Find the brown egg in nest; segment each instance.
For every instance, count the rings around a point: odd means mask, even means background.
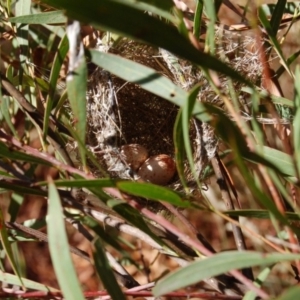
[[[120,155],[121,153],[121,159],[123,159],[133,171],[137,171],[142,164],[146,161],[149,156],[147,149],[141,145],[137,144],[126,144],[128,145],[122,145]]]
[[[144,181],[159,185],[167,185],[171,180],[174,176],[176,172],[176,166],[174,160],[170,156],[163,154],[153,156],[146,160],[141,166],[137,173],[140,178]]]

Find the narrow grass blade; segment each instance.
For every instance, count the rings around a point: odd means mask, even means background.
[[[40,189],[29,187],[28,186],[28,182],[22,182],[22,184],[19,182],[18,181],[14,183],[10,182],[7,182],[3,180],[0,180],[0,188],[2,188],[8,190],[13,191],[20,194],[36,195],[41,196],[46,196],[46,192]]]
[[[259,10],[259,18],[262,24],[266,30],[268,34],[268,36],[272,44],[273,48],[276,52],[279,57],[282,64],[283,65],[290,76],[293,77],[288,65],[284,57],[279,43],[276,37],[276,34],[274,33],[269,21],[268,20],[263,9],[261,7],[257,10]]]
[[[164,201],[179,207],[189,207],[191,206],[190,202],[181,198],[181,196],[170,189],[152,184],[148,183],[142,183],[127,181],[121,181],[117,183],[117,187],[122,191],[126,192],[133,195],[150,199],[160,201]]]
[[[197,2],[194,19],[194,27],[193,32],[194,36],[198,39],[200,37],[202,22],[203,7],[204,5],[203,0],[197,0]]]
[[[214,1],[206,0],[204,0],[205,9],[209,22],[206,35],[206,49],[209,53],[214,54],[215,52],[215,24],[216,20],[215,3]]]
[[[182,109],[182,131],[185,150],[190,167],[195,180],[200,188],[200,183],[198,178],[200,174],[196,174],[196,172],[193,155],[192,147],[190,138],[190,134],[189,130],[190,126],[190,121],[192,117],[192,113],[197,100],[197,97],[199,92],[200,86],[196,85],[189,94],[189,96],[185,104]]]
[[[17,39],[20,49],[20,61],[24,69],[25,68],[26,70],[26,62],[28,55],[28,49],[29,41],[28,34],[29,26],[18,23],[17,26]],[[20,0],[15,3],[15,14],[16,16],[29,15],[30,13],[31,4],[31,0]]]
[[[231,251],[220,253],[199,261],[193,262],[187,266],[179,270],[172,273],[159,281],[153,290],[153,294],[157,297],[172,291],[180,289],[197,283],[205,279],[219,275],[235,269],[240,269],[255,266],[265,266],[284,261],[292,261],[300,258],[300,254],[281,254],[275,253],[267,254],[256,252],[244,251],[246,252]]]
[[[182,120],[182,109],[180,109],[177,116],[174,126],[173,135],[175,150],[175,159],[177,170],[177,172],[181,182],[187,191],[187,186],[186,177],[184,173],[185,169],[184,162],[186,155],[184,145],[183,137]]]
[[[33,163],[45,165],[49,166],[52,165],[48,162],[43,160],[44,159],[37,158],[28,154],[15,150],[10,149],[6,144],[0,141],[0,157],[3,157],[8,158],[14,160],[18,160],[23,161],[29,163]]]
[[[254,282],[255,286],[260,287],[261,287],[266,280],[271,271],[271,269],[272,268],[268,267],[261,271],[257,277]],[[242,300],[256,300],[257,298],[257,297],[256,293],[252,291],[248,291],[245,295]]]
[[[112,187],[116,187],[117,180],[109,179],[95,179],[91,180],[85,179],[76,179],[74,180],[57,180],[54,182],[56,186],[63,187],[68,187],[87,188],[97,188]],[[40,182],[39,185],[46,185],[46,182]]]
[[[297,165],[298,175],[300,172],[300,161],[299,157],[300,149],[300,68],[298,65],[295,72],[295,89],[296,91],[294,104],[295,102],[295,112],[293,126],[293,140],[295,157],[294,158],[297,163]]]
[[[285,0],[280,0],[282,1],[278,1],[276,5],[270,21],[270,25],[275,36],[276,36],[282,19],[287,1]]]
[[[61,39],[61,40],[58,46],[58,48],[55,55],[52,66],[49,81],[49,86],[48,95],[46,101],[46,107],[44,115],[44,125],[43,123],[44,140],[45,140],[48,132],[49,120],[52,109],[54,105],[53,100],[54,102],[54,97],[56,90],[57,83],[59,76],[60,71],[63,63],[68,51],[68,39],[66,35]]]
[[[13,253],[10,243],[8,239],[8,235],[7,230],[5,226],[3,214],[1,207],[0,210],[0,238],[2,246],[5,251],[5,253],[10,264],[14,272],[17,276],[23,288],[25,288],[21,276],[18,266],[16,263]]]
[[[64,16],[63,11],[52,11],[50,12],[39,13],[35,14],[25,15],[10,18],[7,20],[13,23],[32,24],[61,24],[66,22],[67,18]]]
[[[266,219],[270,219],[270,213],[268,210],[264,210],[260,209],[259,210],[251,209],[245,209],[241,210],[230,210],[224,211],[221,213],[234,217],[238,217],[236,216],[251,218]],[[292,221],[293,220],[300,220],[300,218],[299,214],[290,212],[286,212],[285,216],[288,220]]]
[[[0,280],[1,282],[13,285],[21,286],[23,284],[26,289],[30,289],[38,291],[42,291],[49,292],[47,291],[54,292],[59,292],[59,290],[45,285],[41,284],[25,278],[20,278],[22,279],[22,284],[21,282],[19,277],[15,275],[8,273],[0,272]]]
[[[67,80],[67,87],[68,95],[73,114],[74,114],[74,121],[77,134],[81,142],[85,142],[87,116],[86,115],[86,102],[87,80],[87,68],[86,63],[83,57],[76,69],[72,71],[74,73],[69,77],[73,78],[71,80]],[[81,144],[79,144],[79,149],[81,156],[83,166],[87,165],[86,164],[85,152],[86,152],[85,148],[81,147]]]
[[[126,299],[115,278],[111,268],[108,261],[104,250],[104,246],[101,242],[99,238],[94,242],[94,246],[95,250],[93,252],[93,257],[96,270],[102,282],[113,300],[124,300]]]
[[[54,268],[59,284],[64,296],[68,300],[83,300],[84,298],[73,264],[70,253],[68,241],[64,221],[64,216],[59,196],[54,184],[50,182],[48,187],[49,191],[47,228],[49,239],[49,245],[50,253]]]
[[[198,51],[188,39],[179,33],[175,27],[163,21],[148,15],[123,1],[104,0],[100,1],[87,0],[83,2],[80,0],[74,0],[70,2],[67,0],[43,0],[44,3],[51,5],[59,9],[66,9],[66,12],[69,17],[75,19],[88,23],[102,30],[106,30],[154,45],[165,49],[202,67],[220,72],[247,84],[252,85],[248,81],[228,66],[219,60],[203,52]]]
[[[300,292],[300,287],[298,286],[294,286],[283,292],[280,296],[273,300],[293,300],[298,299]]]

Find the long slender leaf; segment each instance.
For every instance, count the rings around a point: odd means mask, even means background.
[[[277,33],[282,19],[283,13],[284,15],[284,11],[287,1],[285,0],[280,0],[282,1],[278,1],[276,5],[270,21],[270,26],[271,24],[272,32],[274,33],[275,37]]]
[[[14,257],[12,250],[11,245],[8,239],[8,235],[7,230],[5,226],[4,219],[3,215],[2,208],[0,208],[0,238],[2,246],[4,249],[11,266],[14,272],[17,276],[23,288],[25,288],[21,276],[20,271]]]
[[[200,86],[196,85],[189,94],[189,95],[188,99],[183,107],[182,112],[182,131],[185,150],[190,167],[195,180],[197,183],[199,187],[200,185],[198,178],[199,174],[196,174],[196,172],[193,155],[191,142],[190,139],[190,135],[189,131],[190,125],[190,121],[192,117],[192,113],[194,109],[195,104],[197,100],[197,97],[199,92]]]
[[[122,191],[126,192],[133,195],[148,198],[153,200],[164,201],[179,207],[190,207],[191,203],[189,201],[181,199],[180,195],[171,190],[167,188],[148,183],[142,183],[126,181],[121,181],[117,183],[117,187]]]
[[[292,287],[282,293],[282,295],[281,295],[275,299],[273,300],[293,300],[297,299],[298,296],[299,298],[300,288],[299,286],[295,286],[293,287]]]
[[[245,79],[232,69],[217,59],[209,55],[199,51],[183,36],[179,34],[175,27],[151,16],[147,15],[131,6],[124,1],[119,1],[105,0],[99,1],[87,0],[83,2],[79,0],[73,0],[71,4],[68,0],[43,0],[44,3],[48,4],[60,9],[66,9],[66,12],[69,17],[75,19],[88,23],[98,28],[110,31],[160,47],[165,49],[202,67],[218,71],[250,85]]]
[[[63,14],[63,11],[50,11],[52,12],[36,13],[38,14],[23,15],[16,17],[12,17],[8,19],[9,21],[13,23],[32,24],[58,24],[65,23],[67,19]]]
[[[186,190],[187,190],[187,186],[186,177],[184,173],[185,169],[184,168],[185,151],[183,138],[182,117],[182,109],[180,109],[177,116],[174,126],[173,135],[175,150],[175,160],[178,174],[181,182]]]
[[[0,272],[0,281],[8,284],[20,286],[23,284],[25,288],[34,290],[48,292],[48,291],[53,292],[59,292],[59,290],[45,285],[41,284],[25,278],[21,278],[22,280],[22,284],[19,277],[15,275],[8,273]]]
[[[54,97],[56,90],[57,83],[59,76],[60,71],[68,51],[68,40],[66,34],[61,40],[54,58],[50,75],[49,82],[49,86],[48,95],[46,101],[46,107],[44,117],[44,124],[43,128],[44,134],[44,139],[46,138],[48,130],[49,123],[49,119],[52,109],[54,105]]]
[[[84,298],[72,261],[70,253],[68,241],[65,228],[64,220],[64,216],[58,193],[53,183],[49,183],[49,196],[48,213],[47,226],[49,238],[49,245],[50,253],[56,275],[64,296],[66,299],[73,300],[83,300]]]
[[[199,282],[204,279],[219,275],[232,270],[255,266],[267,266],[279,262],[296,260],[300,258],[300,254],[281,254],[275,253],[265,254],[257,252],[247,252],[230,251],[226,252],[223,252],[202,260],[194,262],[183,268],[170,274],[158,282],[153,290],[153,294],[157,297],[167,293]]]
[[[93,252],[93,256],[96,269],[98,274],[111,297],[115,300],[124,300],[126,299],[119,286],[113,274],[112,270],[106,257],[105,252],[103,249],[103,245],[100,240],[101,239],[97,239],[94,243],[95,251]]]

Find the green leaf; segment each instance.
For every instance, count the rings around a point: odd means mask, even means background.
[[[184,164],[185,156],[185,152],[183,136],[182,119],[182,109],[179,109],[177,117],[174,126],[173,135],[175,150],[175,160],[178,174],[181,182],[185,188],[186,189],[187,189],[187,185],[185,173],[185,168]]]
[[[276,149],[270,147],[264,146],[262,149],[263,157],[266,161],[275,166],[276,170],[280,172],[282,174],[292,177],[296,176],[295,166],[294,165],[292,159],[292,157],[288,154]]]
[[[294,104],[295,102],[295,112],[293,126],[293,140],[295,157],[294,158],[296,162],[297,165],[298,175],[300,171],[300,161],[299,157],[300,145],[300,80],[300,67],[298,66],[296,67],[294,83],[295,81],[295,89],[296,91]]]
[[[203,0],[197,0],[197,2],[194,19],[194,27],[193,32],[194,36],[198,39],[200,37],[202,24],[202,19],[203,9],[204,3],[203,5]]]
[[[20,49],[19,47],[20,55],[19,53],[21,63],[23,68],[26,66],[25,63],[28,58],[28,47],[29,43],[28,32],[29,26],[27,25],[18,24],[17,27],[17,39]],[[30,14],[31,2],[31,0],[20,0],[15,3],[15,15],[18,16],[26,15]]]
[[[220,72],[247,84],[251,84],[235,71],[219,60],[207,54],[196,49],[188,39],[180,34],[173,26],[159,19],[153,17],[133,7],[124,1],[103,0],[101,1],[88,0],[84,1],[78,0],[73,0],[71,4],[68,0],[43,0],[44,3],[48,4],[60,9],[66,9],[66,13],[69,17],[92,25],[102,30],[106,30],[157,46],[167,50],[202,67]]]
[[[248,209],[244,209],[242,210],[228,210],[221,212],[224,214],[231,215],[229,216],[236,217],[238,216],[243,217],[252,218],[265,219],[269,219],[271,218],[270,213],[268,210],[262,210]],[[285,217],[289,220],[300,220],[300,218],[299,214],[290,212],[286,212],[285,215]]]
[[[47,133],[48,132],[49,120],[52,109],[54,105],[54,97],[56,90],[57,83],[62,65],[67,54],[69,48],[68,39],[66,35],[64,35],[64,36],[61,40],[55,55],[52,65],[49,81],[49,86],[48,95],[46,101],[46,107],[44,115],[44,124],[43,128],[44,134],[44,139],[46,139]]]
[[[3,215],[2,210],[2,208],[0,208],[0,238],[2,246],[4,249],[11,266],[14,272],[17,276],[23,288],[24,288],[24,284],[21,278],[21,275],[17,264],[16,263],[8,237],[7,229],[6,229]]]
[[[192,173],[194,176],[194,178],[200,188],[199,178],[198,180],[199,174],[196,173],[192,148],[190,137],[189,129],[190,127],[190,122],[194,108],[200,88],[200,86],[196,85],[191,91],[187,100],[182,110],[182,131],[185,150],[188,160]]]
[[[86,110],[86,103],[87,81],[87,68],[86,63],[84,57],[80,57],[77,67],[73,70],[72,69],[72,74],[69,74],[67,80],[67,90],[71,108],[73,113],[73,120],[76,130],[77,135],[81,142],[78,145],[81,156],[83,166],[85,167],[86,163],[85,153],[86,151],[85,147],[82,147],[82,143],[84,143],[86,134],[87,117]]]
[[[126,299],[115,278],[111,268],[108,261],[105,253],[103,244],[101,243],[100,239],[97,239],[94,243],[95,250],[93,252],[94,263],[98,274],[101,279],[101,280],[108,292],[112,299],[117,300],[124,300]]]
[[[259,273],[259,274],[256,278],[254,282],[254,285],[258,287],[261,287],[266,280],[271,271],[271,269],[269,266]],[[256,300],[257,298],[257,296],[255,292],[251,290],[245,294],[245,295],[242,300]]]
[[[205,0],[204,1],[205,9],[207,16],[209,20],[206,36],[206,45],[205,45],[209,53],[215,54],[215,28],[216,16],[215,5],[215,1]]]
[[[38,14],[23,15],[16,17],[12,17],[7,20],[13,23],[32,24],[57,24],[66,23],[67,19],[63,14],[63,11],[50,11],[52,12],[36,13]]]
[[[24,278],[20,278],[22,279],[22,283],[21,282],[19,277],[10,273],[0,272],[0,280],[1,282],[13,285],[21,286],[23,284],[25,288],[40,291],[49,292],[59,292],[59,290],[30,280]]]
[[[47,220],[47,228],[49,239],[49,246],[51,258],[57,279],[64,296],[68,300],[85,300],[81,290],[79,281],[76,275],[75,269],[72,262],[64,221],[64,216],[59,196],[55,186],[53,183],[49,183],[48,211]]]
[[[94,179],[90,180],[86,179],[77,179],[75,180],[57,180],[54,182],[56,186],[63,187],[68,187],[87,188],[98,188],[111,187],[115,187],[117,181],[112,179]],[[42,185],[46,185],[46,182],[41,182],[38,184]]]
[[[117,186],[120,190],[136,196],[142,197],[158,201],[164,201],[179,207],[189,207],[191,206],[190,202],[186,200],[182,200],[181,196],[170,189],[149,183],[143,183],[127,181],[121,181],[117,182]]]
[[[298,286],[293,286],[282,293],[282,295],[273,300],[293,300],[298,299],[300,292],[300,287]]]
[[[12,122],[13,117],[12,116],[10,112],[9,105],[9,98],[6,96],[2,96],[1,90],[0,89],[0,94],[1,100],[0,105],[1,111],[1,115],[2,113],[4,118],[6,122],[6,123],[13,134],[17,139],[18,135],[18,134]]]
[[[285,8],[287,1],[285,0],[280,0],[282,1],[278,1],[276,5],[270,21],[270,25],[275,36],[276,36],[285,10]]]
[[[29,163],[33,163],[40,164],[50,166],[52,165],[48,162],[44,160],[28,154],[14,150],[10,148],[4,143],[0,141],[0,157],[5,157],[3,158],[9,159],[7,158],[14,160],[20,160]]]
[[[35,195],[42,196],[46,196],[46,192],[40,189],[31,187],[28,186],[28,182],[17,182],[19,181],[13,182],[7,182],[3,180],[0,180],[0,188],[1,188],[12,191],[23,195],[24,194]]]
[[[157,297],[165,294],[197,283],[205,279],[219,275],[235,269],[240,269],[255,266],[267,266],[278,262],[298,260],[300,256],[299,254],[284,254],[272,253],[268,254],[256,252],[245,251],[241,252],[237,251],[226,251],[228,252],[223,252],[204,259],[193,262],[177,271],[173,272],[162,279],[157,283],[153,290],[154,297]]]
[[[114,1],[122,3],[122,2],[128,6],[138,9],[144,12],[146,11],[166,19],[172,22],[176,22],[176,19],[170,12],[174,5],[173,1],[169,0],[163,0],[165,1],[157,0],[114,0]]]
[[[276,34],[273,30],[270,23],[267,18],[265,13],[262,7],[260,7],[258,8],[259,14],[259,18],[262,24],[266,30],[268,34],[268,38],[269,38],[272,44],[274,50],[275,50],[281,61],[281,63],[285,68],[291,77],[293,77],[293,76],[285,59],[283,55],[282,50],[276,36]]]

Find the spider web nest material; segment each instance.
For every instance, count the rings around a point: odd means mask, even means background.
[[[101,68],[97,68],[89,78],[87,99],[88,125],[87,143],[92,147],[96,156],[105,166],[110,175],[115,178],[131,178],[131,175],[120,153],[120,146],[128,144],[140,144],[148,150],[150,155],[167,154],[174,157],[173,128],[178,111],[178,107],[167,101],[144,90],[136,84],[130,83],[110,74]],[[166,76],[178,85],[187,90],[195,84],[200,83],[201,87],[198,97],[198,101],[205,101],[223,108],[223,103],[213,90],[204,73],[198,68],[183,60],[177,58],[168,52],[144,45],[128,39],[124,38],[116,46],[108,51],[152,68]],[[258,56],[258,51],[253,49],[254,39],[248,35],[235,37],[231,34],[226,34],[220,29],[216,30],[217,57],[230,64],[231,67],[239,72],[249,80],[255,83],[261,79],[262,69]],[[200,176],[209,161],[215,154],[218,148],[218,140],[215,136],[213,130],[208,124],[194,121],[191,124],[191,131],[190,135],[193,142],[194,160],[196,171]],[[229,95],[227,78],[221,75],[219,78],[221,83],[220,90],[223,94]],[[234,88],[239,98],[241,105],[245,105],[244,96],[240,93],[241,83],[233,82]],[[186,178],[193,181],[193,176],[186,166]],[[173,181],[172,187],[178,186],[178,182]]]

